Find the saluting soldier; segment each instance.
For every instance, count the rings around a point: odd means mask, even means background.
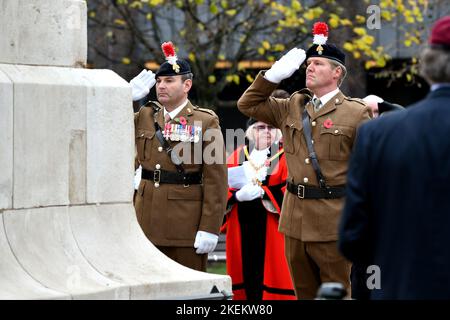
[[[215,249],[227,202],[227,170],[224,143],[217,116],[212,110],[195,107],[188,99],[188,93],[192,86],[193,76],[188,62],[177,59],[172,42],[161,45],[167,60],[154,75],[151,71],[144,70],[130,82],[132,86],[133,100],[139,100],[146,96],[152,86],[156,84],[156,93],[159,102],[149,100],[135,115],[135,132],[137,159],[142,168],[141,179],[135,198],[135,207],[138,221],[148,239],[167,256],[185,266],[206,272],[207,254]]]
[[[288,167],[287,192],[283,200],[279,229],[285,236],[285,252],[298,299],[314,299],[318,289],[323,282],[340,282],[350,291],[349,281],[351,264],[339,254],[337,247],[338,225],[344,201],[344,192],[348,162],[358,126],[370,118],[370,112],[366,104],[361,100],[347,97],[338,89],[346,74],[344,53],[333,44],[327,44],[328,26],[320,22],[314,25],[314,43],[305,54],[304,50],[294,48],[276,62],[268,71],[260,73],[238,102],[238,107],[243,114],[281,129],[284,137],[284,148]],[[288,78],[298,69],[306,59],[306,88],[294,93],[287,99],[276,99],[269,96],[282,80]]]

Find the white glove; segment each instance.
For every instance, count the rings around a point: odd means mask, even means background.
[[[305,51],[303,49],[293,48],[272,65],[272,67],[265,73],[264,78],[273,83],[279,83],[283,80],[290,77],[300,66],[304,61],[306,57]]]
[[[132,93],[133,101],[136,101],[141,99],[145,97],[149,93],[150,89],[154,86],[156,82],[155,75],[151,70],[144,70],[146,69],[142,70],[140,74],[133,78],[130,82],[130,84],[132,88]]]
[[[245,201],[249,201],[253,200],[257,198],[261,198],[264,193],[264,191],[260,186],[251,183],[244,185],[240,190],[235,193],[235,198],[240,202]]]
[[[203,231],[198,231],[195,239],[194,246],[197,250],[196,251],[197,254],[203,254],[212,252],[215,248],[218,242],[218,235]]]
[[[138,168],[137,170],[136,168],[134,179],[134,186],[135,190],[138,190],[141,179],[142,168],[141,164]]]

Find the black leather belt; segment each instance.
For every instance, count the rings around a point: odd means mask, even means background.
[[[192,184],[202,184],[202,173],[198,172],[189,172],[181,173],[162,170],[147,170],[143,168],[142,169],[141,179],[151,180],[156,183],[179,184],[189,185]]]
[[[292,193],[296,195],[299,199],[333,199],[340,198],[345,196],[345,186],[341,186],[322,188],[304,185],[298,184],[294,184],[288,181],[287,184],[287,190]]]

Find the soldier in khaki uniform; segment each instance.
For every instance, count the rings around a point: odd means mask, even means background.
[[[279,229],[285,236],[285,250],[296,293],[298,299],[314,299],[322,282],[341,282],[350,292],[350,263],[340,255],[337,249],[338,224],[343,206],[348,161],[358,126],[370,118],[368,106],[361,100],[346,97],[338,88],[346,74],[344,53],[334,45],[322,43],[313,45],[306,53],[300,49],[294,48],[274,64],[269,71],[260,73],[238,102],[238,109],[247,116],[252,117],[281,129],[284,137],[284,147],[288,168],[287,191],[283,203]],[[287,99],[277,99],[269,97],[280,81],[291,76],[298,68],[307,58],[306,81],[307,88],[294,93]],[[309,153],[304,131],[305,124],[310,128],[311,134],[310,144],[314,150],[321,175],[317,174],[314,168],[314,154]]]
[[[189,64],[183,60],[179,60],[175,57],[164,63],[156,73],[145,70],[131,81],[134,100],[139,100],[148,94],[150,88],[156,83],[156,91],[159,102],[150,101],[135,114],[135,132],[137,159],[142,167],[142,177],[135,199],[135,207],[138,221],[148,239],[160,250],[172,259],[188,267],[206,272],[207,254],[215,249],[227,202],[227,168],[225,160],[225,149],[218,118],[213,111],[192,105],[188,99],[188,93],[192,85],[192,75]]]

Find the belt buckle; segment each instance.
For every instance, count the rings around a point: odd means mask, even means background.
[[[153,180],[155,184],[157,183],[159,184],[160,182],[161,170],[154,170],[153,176]]]
[[[305,190],[305,186],[303,185],[298,185],[297,190],[297,194],[298,198],[303,199],[304,199]]]

